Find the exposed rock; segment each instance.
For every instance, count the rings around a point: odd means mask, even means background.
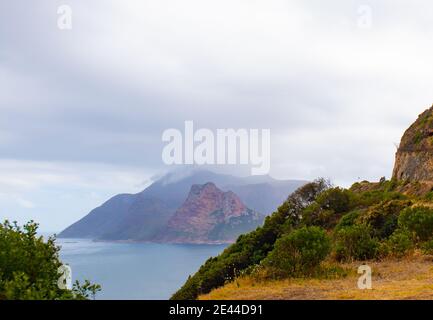
[[[166,232],[156,240],[168,242],[193,243],[228,242],[235,240],[237,236],[244,232],[250,231],[262,223],[263,217],[258,214],[244,205],[237,195],[230,191],[224,192],[219,189],[212,183],[207,183],[203,185],[193,185],[187,198],[183,204],[169,221]]]
[[[402,138],[396,155],[396,159],[393,174],[393,179],[411,182],[419,182],[429,184],[433,182],[433,105],[431,108],[422,113],[414,123],[407,129]]]

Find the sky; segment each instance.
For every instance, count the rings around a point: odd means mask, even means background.
[[[5,0],[0,2],[0,217],[22,223],[31,219],[38,221],[44,231],[60,231],[115,194],[141,191],[156,177],[172,169],[161,161],[163,131],[169,128],[183,130],[184,122],[191,119],[198,128],[251,128],[271,130],[271,176],[278,179],[312,179],[325,176],[342,187],[363,179],[374,181],[391,175],[396,147],[404,131],[422,111],[432,106],[433,48],[433,2],[426,0],[385,0],[367,1],[345,0],[320,1],[254,0],[220,1],[200,0],[91,0],[35,1]],[[58,8],[64,4],[71,9],[71,29],[60,29]],[[218,170],[245,174],[245,167],[229,166]]]

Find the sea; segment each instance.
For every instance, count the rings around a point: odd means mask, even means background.
[[[136,243],[99,242],[86,239],[61,239],[55,240],[61,248],[60,257],[63,263],[71,267],[73,281],[78,280],[82,282],[87,279],[102,286],[102,290],[96,295],[96,299],[137,300],[161,300],[169,299],[171,295],[179,289],[190,275],[194,274],[203,263],[210,257],[215,256],[222,252],[227,245],[196,245],[174,244]]]

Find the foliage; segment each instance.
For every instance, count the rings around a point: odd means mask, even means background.
[[[324,191],[319,195],[314,203],[307,207],[303,214],[303,223],[306,225],[316,225],[328,229],[334,227],[343,213],[349,211],[353,205],[353,193],[349,190],[343,189],[336,187]]]
[[[427,241],[432,239],[433,233],[433,209],[423,206],[414,207],[408,208],[402,211],[398,219],[398,223],[400,227],[405,228],[414,234],[417,240],[423,241]]]
[[[269,267],[274,271],[276,275],[283,276],[294,276],[311,274],[319,265],[322,260],[328,255],[331,245],[330,240],[323,229],[316,227],[304,227],[282,237],[276,241],[274,248],[263,261],[264,265]]]
[[[291,218],[291,219],[295,224],[299,224],[302,219],[305,219],[305,214],[304,209],[315,203],[317,199],[321,194],[325,192],[331,188],[331,183],[323,178],[319,178],[313,182],[305,185],[301,187],[289,196],[287,200],[283,206],[289,206],[286,210],[286,216]]]
[[[426,242],[421,245],[421,248],[424,254],[428,254],[431,255],[433,254],[433,240],[431,240]]]
[[[378,241],[370,236],[371,230],[367,225],[352,225],[354,226],[343,227],[335,233],[335,253],[336,259],[340,261],[361,260],[370,259],[375,258],[378,252]]]
[[[384,201],[395,200],[404,200],[409,197],[395,190],[404,185],[404,182],[395,180],[388,180],[383,179],[377,184],[371,184],[367,182],[361,183],[356,183],[349,189],[356,193],[358,198],[358,205],[362,207],[369,207]]]
[[[58,257],[59,247],[55,245],[55,237],[50,237],[46,242],[42,237],[37,235],[38,224],[31,221],[22,227],[18,226],[16,222],[12,224],[6,221],[0,225],[0,300],[5,299],[35,299],[39,300],[48,299],[84,299],[100,290],[99,285],[93,285],[88,282],[83,286],[76,282],[73,291],[59,289],[57,284],[59,277],[58,269],[62,264]]]
[[[385,200],[373,206],[367,210],[359,217],[359,223],[364,224],[372,228],[373,236],[383,239],[387,238],[397,229],[398,223],[398,217],[401,211],[411,205],[413,203],[409,200]]]
[[[403,257],[408,251],[414,247],[411,235],[407,230],[401,229],[397,229],[386,241],[381,244],[380,250],[382,256],[388,256]]]
[[[345,227],[351,226],[355,224],[356,224],[356,222],[361,213],[361,210],[354,210],[342,216],[337,224],[334,229],[334,232],[336,232],[341,229]]]
[[[78,280],[76,280],[73,285],[73,289],[71,290],[75,293],[75,297],[79,297],[81,299],[95,299],[97,293],[101,290],[101,286],[98,284],[93,284],[88,280],[84,280],[84,284],[80,284]]]

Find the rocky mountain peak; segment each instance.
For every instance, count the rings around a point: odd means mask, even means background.
[[[199,196],[204,193],[220,193],[221,190],[218,189],[214,183],[210,182],[200,185],[201,184],[196,184],[192,185],[190,192],[190,195],[195,196]]]
[[[168,228],[164,238],[166,241],[179,242],[201,242],[235,240],[232,238],[236,233],[236,224],[241,224],[250,226],[256,226],[260,224],[263,218],[252,210],[246,207],[236,194],[230,191],[224,192],[217,187],[214,183],[206,183],[202,185],[193,185],[187,198],[180,208],[178,208],[173,216],[168,223]]]

